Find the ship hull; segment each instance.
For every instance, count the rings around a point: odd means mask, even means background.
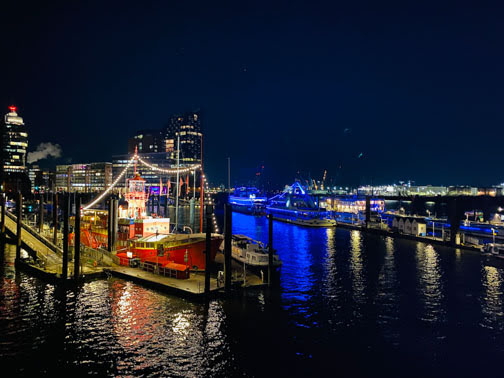
[[[195,271],[202,271],[206,269],[206,255],[204,252],[206,248],[206,240],[202,239],[197,241],[182,243],[180,245],[164,248],[163,256],[158,256],[158,252],[157,248],[147,248],[135,247],[131,248],[131,252],[143,261],[149,260],[150,261],[156,260],[160,265],[170,261],[188,266]],[[212,238],[211,245],[211,254],[210,259],[212,263],[215,259],[216,254],[222,242],[222,238]]]
[[[232,211],[250,215],[256,215],[260,216],[265,214],[265,210],[264,206],[256,205],[252,204],[248,205],[239,204],[231,203]]]
[[[283,209],[268,207],[267,209],[268,213],[273,215],[273,219],[284,222],[303,226],[312,227],[336,227],[336,220],[329,218],[328,219],[326,214],[322,214],[319,212],[307,210],[297,210]]]
[[[336,225],[336,221],[332,220],[314,219],[311,220],[295,219],[279,217],[274,215],[272,219],[276,220],[297,225],[311,227],[335,227]]]

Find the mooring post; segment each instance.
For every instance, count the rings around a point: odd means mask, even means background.
[[[6,198],[5,193],[2,193],[1,198],[1,206],[2,204],[1,213],[1,225],[0,227],[2,235],[2,238],[5,238],[5,229],[6,203]]]
[[[211,237],[212,219],[211,215],[212,215],[213,210],[211,205],[207,205],[206,210],[206,239],[205,262],[205,294],[210,294],[210,275],[211,253]]]
[[[165,204],[164,213],[164,217],[167,218],[169,214],[169,196],[168,194],[165,198]]]
[[[371,197],[368,195],[367,194],[365,201],[365,227],[368,228],[369,228],[371,219]]]
[[[229,292],[231,288],[231,251],[232,247],[231,243],[232,235],[232,209],[230,204],[225,204],[224,211],[224,237],[225,235],[224,244],[224,281],[225,291]]]
[[[57,239],[58,219],[58,195],[57,193],[53,193],[53,222],[54,226],[53,233],[53,244],[57,246]]]
[[[116,251],[117,240],[118,224],[118,199],[114,199],[112,203],[113,204],[112,209],[113,214],[112,219],[112,251]]]
[[[80,271],[80,234],[81,216],[80,212],[81,202],[81,197],[78,193],[75,199],[75,216],[74,233],[75,237],[74,242],[74,279],[77,280],[79,279]]]
[[[268,217],[269,232],[268,251],[268,286],[272,286],[273,266],[273,214],[270,213]]]
[[[190,201],[190,211],[189,222],[193,230],[196,228],[194,228],[195,222],[195,202],[194,198],[191,198]]]
[[[17,192],[17,201],[16,206],[17,204],[16,213],[17,219],[16,240],[16,258],[15,263],[19,262],[20,258],[21,247],[21,243],[22,239],[21,240],[22,226],[22,217],[23,211],[22,213],[23,200],[21,192]]]
[[[113,221],[112,219],[113,213],[113,209],[112,198],[110,198],[107,203],[108,209],[107,231],[107,249],[110,253],[112,250],[112,225]]]
[[[40,194],[39,209],[39,232],[42,233],[43,233],[44,219],[44,198],[42,193]]]
[[[460,214],[460,210],[458,207],[458,202],[456,198],[451,198],[448,202],[448,219],[450,223],[450,241],[452,245],[457,245],[459,241],[460,235],[459,236],[460,228],[460,221],[464,213]]]
[[[66,280],[68,275],[68,252],[69,248],[68,244],[69,238],[69,223],[70,201],[70,193],[65,193],[63,199],[64,197],[63,212],[63,247],[62,270],[62,276],[61,274],[62,279]]]

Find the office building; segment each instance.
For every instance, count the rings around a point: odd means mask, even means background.
[[[112,182],[112,163],[104,162],[96,162],[96,163],[61,165],[57,165],[56,170],[56,189],[60,191],[89,193],[94,192],[100,192],[108,188]]]
[[[174,145],[174,151],[177,147],[177,135],[180,135],[180,162],[187,164],[201,163],[201,149],[202,133],[201,122],[199,112],[191,112],[188,113],[172,116],[166,129],[166,140],[171,141]]]

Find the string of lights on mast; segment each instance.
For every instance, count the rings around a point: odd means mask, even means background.
[[[117,184],[126,173],[129,167],[134,163],[137,156],[135,155],[130,159],[125,167],[110,186],[100,195],[94,200],[88,204],[83,207],[84,211],[89,209],[93,206],[102,201],[104,198]]]
[[[109,187],[101,194],[95,199],[91,202],[83,207],[84,210],[88,210],[95,205],[101,202],[119,182],[126,173],[129,167],[138,161],[153,170],[167,174],[177,174],[177,170],[180,173],[185,173],[194,172],[201,169],[201,164],[195,164],[189,167],[185,167],[181,169],[173,168],[175,169],[166,169],[160,168],[148,163],[136,154],[128,161],[128,163]],[[214,206],[215,204],[210,194],[208,182],[205,175],[202,175],[205,188],[206,200],[206,204]],[[214,232],[219,232],[219,231],[215,215],[216,214],[212,213],[212,224]]]
[[[206,195],[206,200],[207,204],[212,206],[213,208],[215,205],[215,204],[210,194],[209,190],[209,186],[205,175],[204,174],[202,175],[205,187]],[[212,218],[213,228],[216,233],[219,233],[219,231],[216,219],[215,214],[216,213],[212,212]]]

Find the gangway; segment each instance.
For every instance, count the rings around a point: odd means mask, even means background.
[[[37,258],[43,261],[45,265],[61,264],[63,253],[62,249],[55,245],[44,237],[40,235],[33,229],[22,222],[21,223],[21,238],[22,246],[32,251],[36,254]],[[6,210],[5,222],[6,230],[12,235],[16,236],[17,224],[17,217]]]

